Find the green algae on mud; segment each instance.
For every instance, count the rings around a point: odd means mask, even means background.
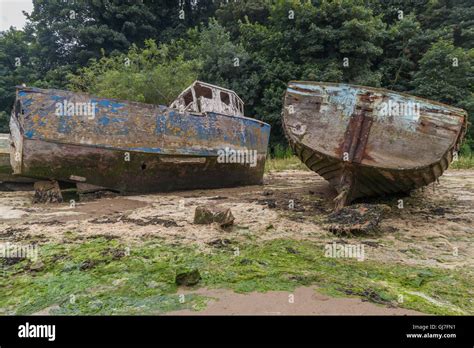
[[[281,290],[291,291],[299,286],[318,285],[318,291],[335,296],[355,296],[373,302],[391,306],[397,306],[434,314],[474,314],[473,292],[472,287],[474,276],[472,272],[460,269],[450,270],[416,267],[400,264],[324,257],[324,245],[312,242],[281,239],[255,244],[232,244],[232,248],[215,248],[210,251],[201,251],[196,248],[177,245],[169,245],[158,239],[139,245],[126,245],[116,239],[95,238],[82,243],[74,241],[63,244],[47,244],[40,247],[39,261],[42,267],[32,267],[33,261],[25,260],[4,267],[4,275],[0,280],[0,314],[32,314],[50,307],[49,314],[97,314],[102,315],[125,314],[156,314],[183,309],[201,310],[209,299],[192,293],[193,288],[187,289],[185,297],[175,283],[176,272],[183,268],[199,269],[202,279],[197,286],[212,288],[228,288],[238,292]]]

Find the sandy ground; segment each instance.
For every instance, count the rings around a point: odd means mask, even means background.
[[[66,232],[74,231],[80,239],[104,235],[115,236],[131,244],[145,242],[148,238],[159,236],[172,243],[196,245],[203,250],[212,248],[209,244],[222,238],[237,241],[259,241],[280,238],[288,238],[310,240],[324,245],[332,242],[365,244],[365,259],[395,262],[405,264],[446,268],[465,267],[472,270],[474,265],[474,170],[451,170],[441,177],[439,183],[414,192],[410,197],[401,197],[404,206],[400,210],[398,198],[391,198],[381,202],[390,206],[391,210],[382,221],[379,234],[353,238],[340,238],[330,233],[324,222],[332,207],[335,191],[317,174],[307,171],[291,171],[275,172],[265,175],[265,185],[227,189],[204,190],[133,196],[122,196],[98,199],[94,201],[43,205],[31,203],[33,192],[0,192],[0,241],[18,242],[25,241],[42,243],[63,241]],[[224,311],[239,313],[271,310],[271,301],[279,301],[280,293],[241,295],[225,293],[215,294],[224,300],[212,305],[205,311]],[[197,205],[217,204],[231,208],[236,223],[231,229],[224,231],[216,225],[193,225],[194,211]],[[304,313],[319,313],[338,314],[337,307],[333,312],[325,305],[342,299],[322,300],[312,291],[302,289],[301,297],[315,300],[314,306],[310,305]],[[373,305],[352,299],[355,309],[372,313]],[[280,312],[293,311],[300,307],[296,304],[286,309],[281,307]],[[255,306],[252,298],[258,299],[261,307]]]
[[[264,293],[253,292],[248,294],[238,294],[228,290],[220,289],[201,289],[192,293],[203,295],[212,298],[205,309],[199,312],[188,310],[175,311],[167,313],[167,315],[423,315],[423,313],[411,310],[400,308],[388,308],[353,298],[334,298],[318,293],[314,287],[300,287],[291,293],[280,291],[271,291]]]

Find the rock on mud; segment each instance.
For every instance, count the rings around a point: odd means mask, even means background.
[[[213,205],[208,206],[198,206],[195,211],[194,220],[194,224],[205,224],[218,223],[222,227],[227,227],[233,224],[235,219],[230,209]]]
[[[175,279],[176,284],[180,286],[192,286],[198,284],[201,279],[201,274],[200,276],[199,270],[195,269],[191,270],[178,271]]]
[[[41,271],[45,268],[45,264],[41,261],[36,261],[38,262],[35,262],[29,266],[30,271],[35,272],[39,272]]]
[[[385,214],[391,210],[389,206],[381,204],[358,204],[344,207],[338,211],[332,213],[328,216],[329,230],[330,231],[337,235],[348,235],[367,234],[377,232],[380,221],[382,220]]]
[[[59,203],[63,202],[63,199],[59,185],[57,181],[51,180],[53,181],[39,181],[35,182],[34,187],[35,192],[33,199],[33,203]]]

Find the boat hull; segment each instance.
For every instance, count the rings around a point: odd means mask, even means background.
[[[459,146],[466,129],[466,114],[463,110],[418,98],[392,92],[386,90],[341,84],[302,82],[291,82],[286,92],[282,117],[284,130],[290,145],[298,157],[312,170],[318,173],[333,185],[339,194],[335,201],[337,209],[349,203],[356,198],[405,192],[427,185],[437,180],[447,168]],[[418,103],[419,115],[407,115],[406,112],[399,115],[386,115],[380,111],[385,104],[391,105],[393,99],[405,103]]]
[[[148,153],[106,149],[96,147],[54,143],[36,140],[25,140],[23,144],[23,174],[31,177],[52,179],[60,181],[86,183],[126,193],[166,192],[168,191],[241,186],[262,184],[262,177],[264,168],[265,158],[260,156],[255,166],[225,163],[219,163],[215,157],[177,156],[149,154]],[[130,161],[124,161],[125,157],[130,157]]]
[[[241,117],[231,117],[217,114],[197,115],[181,113],[165,107],[156,107],[145,104],[99,99],[93,99],[98,105],[94,119],[74,116],[58,117],[52,111],[55,100],[61,103],[66,99],[84,102],[84,96],[68,92],[31,89],[17,96],[21,103],[11,117],[10,126],[13,141],[12,150],[12,166],[16,174],[30,177],[93,185],[125,193],[140,193],[255,185],[262,184],[269,133],[269,126],[260,121]]]

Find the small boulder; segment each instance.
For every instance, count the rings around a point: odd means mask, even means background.
[[[222,227],[227,227],[233,224],[235,219],[230,209],[213,205],[208,206],[198,206],[195,211],[194,220],[194,224],[205,224],[218,223]]]
[[[37,261],[30,265],[29,270],[35,272],[39,272],[41,271],[45,268],[45,264],[41,261]]]
[[[201,276],[198,269],[193,269],[191,270],[186,270],[178,271],[175,279],[175,283],[180,286],[192,286],[197,284],[201,280]]]

